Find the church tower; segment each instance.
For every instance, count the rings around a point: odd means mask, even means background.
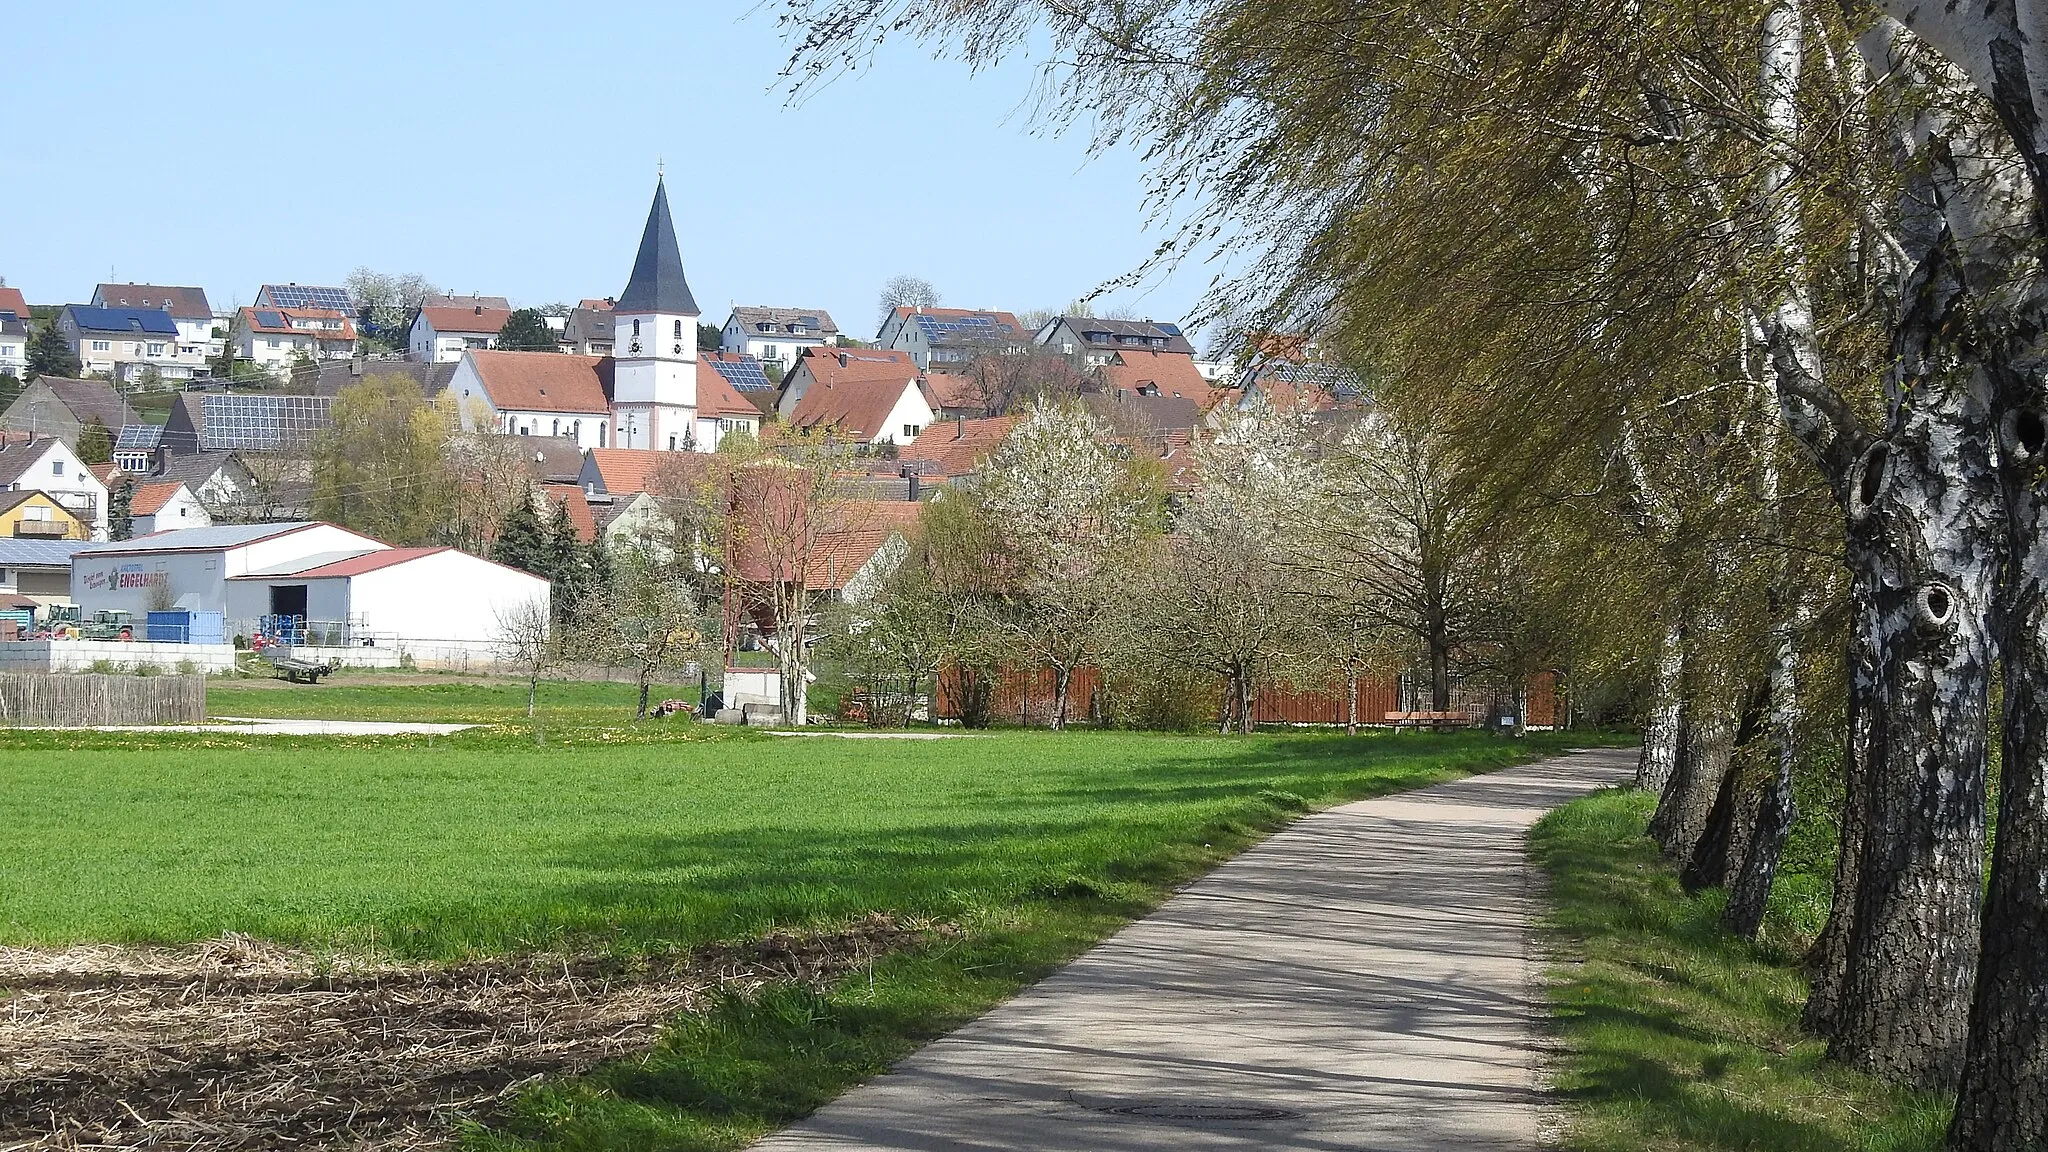
[[[686,281],[663,181],[659,179],[629,283],[613,305],[614,368],[613,407],[615,442],[618,447],[687,450],[695,447],[698,307]]]

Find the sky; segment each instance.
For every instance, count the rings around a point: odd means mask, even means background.
[[[36,305],[86,301],[101,280],[203,286],[216,310],[250,302],[263,282],[339,284],[353,267],[423,275],[447,291],[505,295],[518,306],[617,295],[623,288],[663,163],[688,277],[707,321],[720,323],[732,303],[827,308],[848,335],[872,337],[880,285],[897,273],[931,280],[947,306],[1054,309],[1141,265],[1163,236],[1147,229],[1140,164],[1128,149],[1091,157],[1085,131],[1055,136],[1032,119],[1033,69],[1023,58],[976,72],[912,42],[885,46],[871,65],[793,101],[778,74],[790,53],[768,0],[596,4],[363,2],[343,6],[110,1],[85,20],[71,4],[31,4],[9,14],[8,84],[25,116],[0,193],[0,274]],[[1097,302],[1164,320],[1192,312],[1210,272],[1196,264]]]

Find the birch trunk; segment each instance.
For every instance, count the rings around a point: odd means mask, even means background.
[[[1680,678],[1682,673],[1683,633],[1674,623],[1666,629],[1655,669],[1650,707],[1644,723],[1635,787],[1661,794],[1673,771],[1678,723]]]
[[[1793,787],[1799,707],[1796,674],[1796,650],[1791,626],[1780,627],[1771,670],[1771,747],[1774,772],[1763,787],[1756,809],[1756,826],[1734,880],[1721,921],[1738,935],[1754,940],[1761,926],[1787,839],[1796,816]]]
[[[1667,856],[1683,867],[1691,858],[1705,830],[1721,781],[1727,770],[1735,722],[1728,707],[1718,702],[1712,693],[1697,692],[1690,695],[1680,709],[1679,734],[1673,774],[1664,791],[1649,830]]]
[[[1835,1032],[1861,880],[1861,861],[1868,827],[1871,730],[1879,704],[1875,657],[1867,633],[1851,633],[1846,658],[1848,685],[1846,740],[1843,755],[1843,799],[1838,822],[1838,847],[1833,879],[1833,901],[1829,919],[1805,962],[1813,983],[1800,1022],[1808,1032],[1830,1039]],[[1854,602],[1867,604],[1874,595],[1868,566],[1869,553],[1852,540],[1850,550]]]
[[[1752,746],[1764,726],[1763,715],[1769,700],[1764,692],[1759,692],[1745,705],[1715,790],[1715,798],[1697,843],[1682,862],[1681,883],[1688,891],[1731,885],[1754,826],[1754,803],[1734,751]]]

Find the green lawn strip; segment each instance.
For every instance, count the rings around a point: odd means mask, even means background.
[[[1797,1021],[1808,987],[1796,964],[1796,943],[1814,924],[1812,878],[1796,870],[1779,885],[1762,943],[1752,944],[1728,934],[1717,923],[1725,897],[1716,891],[1688,897],[1644,831],[1655,797],[1616,789],[1567,805],[1541,821],[1531,837],[1536,857],[1549,874],[1558,950],[1576,962],[1554,972],[1550,1003],[1566,1051],[1555,1077],[1570,1119],[1563,1147],[1588,1152],[1767,1149],[1777,1152],[1908,1152],[1940,1148],[1947,1105],[1929,1096],[1894,1089],[1825,1059],[1825,1044],[1801,1033]]]
[[[208,714],[216,716],[374,721],[413,721],[526,724],[527,683],[511,678],[391,676],[374,672],[343,672],[317,685],[297,685],[271,678],[211,680],[208,685]],[[537,716],[542,728],[623,724],[633,719],[638,686],[624,682],[544,681],[538,691]],[[651,686],[650,706],[670,697],[697,701],[696,684]]]

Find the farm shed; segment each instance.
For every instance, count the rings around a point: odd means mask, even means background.
[[[271,606],[232,600],[230,578],[321,555],[331,561],[389,547],[378,540],[318,521],[263,524],[224,525],[159,532],[126,541],[95,544],[81,550],[72,558],[70,588],[73,601],[85,612],[125,609],[139,619],[151,608],[169,604],[193,611],[223,612],[230,625],[275,611]]]
[[[70,593],[70,570],[74,555],[89,546],[85,541],[0,538],[0,591],[33,598],[44,604],[69,601]]]
[[[551,587],[545,579],[450,548],[381,548],[345,557],[316,554],[231,577],[228,603],[270,614],[276,605],[304,602],[311,641],[399,648],[421,664],[464,665],[492,658],[500,630],[499,616],[527,603],[547,603]]]

